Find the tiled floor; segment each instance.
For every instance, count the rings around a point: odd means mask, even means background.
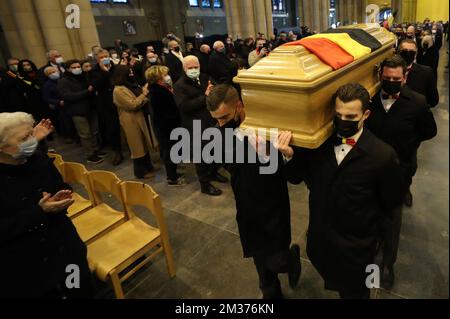
[[[160,257],[139,272],[124,284],[127,298],[260,298],[257,276],[252,261],[243,258],[235,218],[234,198],[229,185],[217,185],[224,190],[224,196],[213,198],[200,194],[192,166],[186,165],[183,170],[191,183],[183,188],[170,188],[166,186],[164,170],[158,161],[159,172],[156,177],[148,182],[161,196],[169,229],[177,271],[177,277],[170,280],[167,273],[164,257]],[[443,72],[448,57],[443,49],[439,81],[441,103],[434,111],[439,130],[438,137],[422,145],[419,154],[419,170],[413,186],[414,204],[413,209],[405,209],[404,213],[398,262],[396,267],[397,281],[392,291],[380,291],[378,298],[448,298],[449,246],[449,108],[448,73]],[[308,260],[305,254],[305,236],[308,217],[307,191],[304,186],[290,187],[292,210],[292,227],[293,241],[301,244],[303,269],[300,287],[294,290],[289,289],[286,276],[281,276],[283,289],[287,298],[338,298],[337,294],[323,290],[323,282]],[[87,165],[88,169],[103,169],[115,171],[123,180],[133,180],[131,160],[127,161],[117,168],[113,168],[108,161],[97,166]],[[83,161],[82,149],[57,143],[55,147],[66,161]],[[100,285],[98,298],[113,298],[112,290],[106,285]],[[150,222],[149,213],[140,210],[139,215]]]

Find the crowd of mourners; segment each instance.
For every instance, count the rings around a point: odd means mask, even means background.
[[[276,32],[268,37],[260,33],[254,38],[234,39],[230,36],[210,44],[199,42],[185,44],[171,32],[162,40],[163,49],[159,52],[150,44],[143,53],[118,40],[109,51],[96,45],[84,59],[65,59],[57,49],[47,51],[48,63],[39,68],[29,59],[9,57],[6,68],[0,69],[0,246],[12,263],[13,273],[7,280],[5,292],[13,296],[64,297],[73,298],[93,295],[86,258],[86,248],[65,212],[73,202],[70,190],[46,155],[54,139],[82,148],[87,163],[98,164],[108,157],[114,166],[120,165],[128,147],[136,179],[150,179],[155,174],[151,154],[158,150],[165,168],[168,186],[185,186],[186,181],[169,155],[174,144],[170,133],[181,126],[193,134],[195,120],[199,121],[201,132],[211,127],[230,128],[237,131],[246,117],[239,86],[232,82],[240,70],[250,68],[278,47],[313,34],[306,26],[299,32]],[[310,192],[310,220],[307,244],[308,256],[325,281],[325,288],[339,291],[341,298],[369,298],[370,291],[364,284],[365,268],[382,248],[383,258],[383,284],[387,289],[394,284],[394,267],[397,257],[403,206],[412,207],[413,198],[410,188],[417,170],[417,152],[422,142],[433,138],[438,132],[431,109],[440,103],[437,84],[440,50],[448,38],[448,23],[426,21],[420,23],[395,25],[389,28],[396,36],[396,55],[383,61],[380,68],[381,87],[373,99],[362,85],[350,83],[343,86],[331,97],[335,108],[334,135],[316,151],[291,147],[292,133],[281,131],[277,146],[283,164],[275,175],[260,175],[256,164],[243,163],[224,166],[230,173],[236,203],[238,227],[245,257],[253,257],[264,299],[283,297],[278,274],[288,272],[291,288],[297,285],[301,271],[299,246],[291,243],[290,207],[287,183],[306,183]],[[194,164],[202,194],[219,197],[222,193],[212,182],[228,183],[228,178],[219,172],[220,164],[202,162]],[[64,264],[81,265],[83,289],[73,293],[64,287]],[[30,264],[36,265],[37,276],[25,276]],[[247,138],[237,135],[240,142],[255,147]],[[11,274],[11,265],[2,270]]]

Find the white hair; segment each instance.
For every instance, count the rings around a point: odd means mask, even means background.
[[[58,71],[59,70],[55,67],[51,66],[47,66],[44,70],[44,74],[47,76],[49,71],[51,70],[49,69],[53,69]]]
[[[199,65],[199,59],[195,56],[190,55],[192,56],[187,56],[183,58],[183,65],[184,69],[186,69],[186,65],[191,62],[197,62]]]
[[[50,58],[53,53],[59,53],[59,51],[54,49],[52,49],[48,51],[46,55],[47,55],[47,59],[51,59]]]
[[[422,48],[426,42],[427,44],[428,42],[428,48],[431,48],[434,44],[433,37],[431,35],[427,35],[423,37],[422,42]]]
[[[216,41],[213,46],[213,49],[216,49],[220,46],[224,46],[224,43],[221,41]]]
[[[0,145],[2,145],[10,138],[11,132],[16,128],[20,126],[25,124],[33,126],[35,122],[34,118],[30,114],[22,112],[18,112],[14,113],[0,113]]]

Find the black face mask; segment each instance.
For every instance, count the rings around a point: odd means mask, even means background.
[[[400,50],[400,55],[405,61],[408,66],[412,64],[413,63],[415,59],[416,53],[415,51],[403,50],[401,52]]]
[[[409,35],[407,35],[407,39],[413,39],[414,37],[415,36]]]
[[[336,116],[334,120],[334,126],[335,130],[340,137],[345,138],[349,138],[357,134],[360,130],[359,125],[360,121],[355,121],[343,120]]]
[[[217,124],[217,125],[224,133],[227,128],[230,128],[234,130],[238,128],[241,124],[241,122],[240,117],[237,121],[235,118],[237,113],[237,108],[233,118],[225,124],[223,126],[219,126],[219,124]]]
[[[180,52],[180,47],[176,47],[175,49],[174,47],[174,51],[178,53]]]
[[[392,95],[396,94],[400,92],[402,87],[402,82],[400,81],[395,81],[383,80],[382,87],[382,88],[387,94]]]

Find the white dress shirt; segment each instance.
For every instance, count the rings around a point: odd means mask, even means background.
[[[386,112],[387,113],[389,112],[393,105],[397,100],[398,99],[383,99],[383,96],[382,98],[383,93],[380,93],[381,101]]]
[[[341,164],[346,157],[353,148],[351,145],[343,144],[342,145],[336,146],[335,147],[335,153],[338,166],[341,165]],[[362,134],[363,130],[363,127],[357,134],[352,137],[348,138],[351,139],[353,139],[357,143],[359,139]]]

